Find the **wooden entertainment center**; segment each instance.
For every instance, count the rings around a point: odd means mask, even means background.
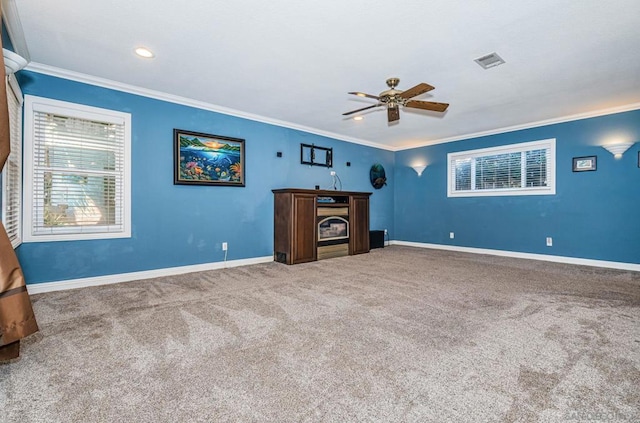
[[[271,190],[274,194],[274,260],[286,264],[296,264],[328,258],[365,253],[369,252],[369,198],[372,193],[343,191],[288,188]]]

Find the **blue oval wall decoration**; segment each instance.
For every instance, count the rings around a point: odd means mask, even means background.
[[[386,183],[386,176],[384,167],[378,163],[372,166],[370,170],[370,179],[372,186],[376,189],[381,189]]]

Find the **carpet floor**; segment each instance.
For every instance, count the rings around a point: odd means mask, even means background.
[[[366,254],[292,266],[272,263],[36,295],[31,298],[42,332],[24,341],[20,361],[0,367],[0,422],[521,422],[640,421],[640,273],[500,257],[392,246]]]

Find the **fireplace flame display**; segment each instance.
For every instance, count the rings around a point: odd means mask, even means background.
[[[318,241],[325,241],[345,239],[348,240],[349,236],[349,224],[347,219],[339,216],[331,216],[321,220],[318,224]]]

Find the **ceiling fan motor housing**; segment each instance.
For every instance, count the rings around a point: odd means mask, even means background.
[[[397,90],[392,89],[388,90],[381,92],[379,96],[381,103],[390,105],[393,104],[397,104],[404,105],[407,100],[399,96],[402,92],[401,90]]]
[[[406,102],[406,100],[399,96],[403,91],[401,90],[396,90],[395,88],[398,84],[400,82],[399,78],[390,78],[386,80],[386,82],[390,89],[384,91],[379,94],[379,98],[381,103],[385,104],[389,107],[396,107],[399,105],[404,105]]]

